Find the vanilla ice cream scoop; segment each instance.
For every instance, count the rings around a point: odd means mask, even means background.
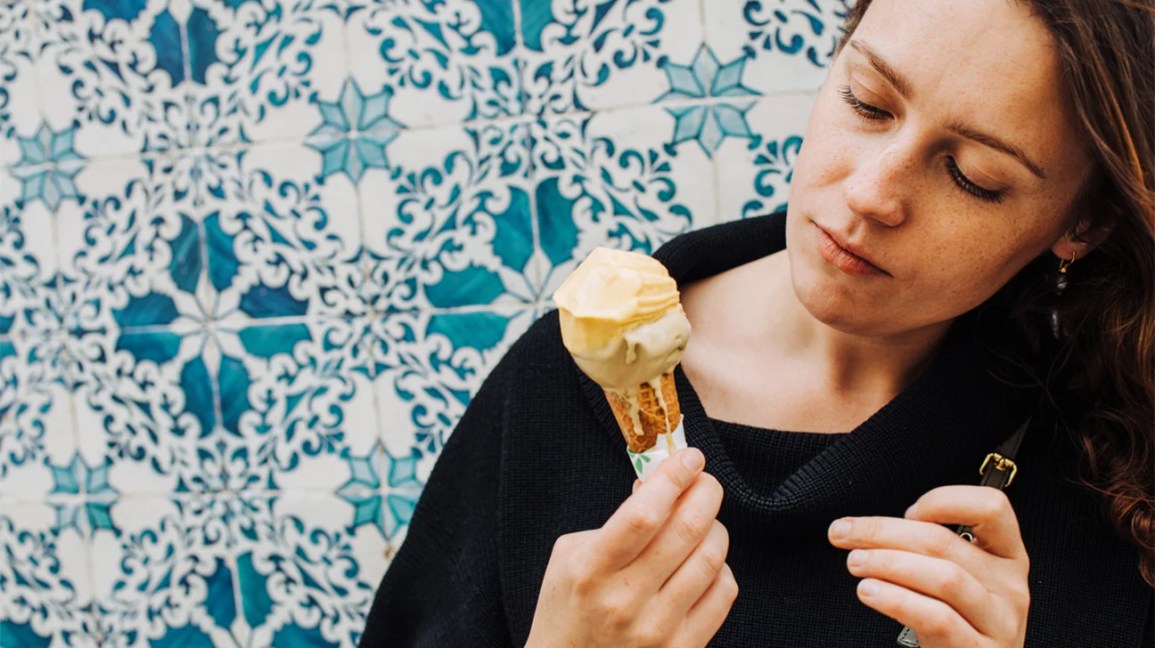
[[[674,367],[680,362],[690,334],[690,325],[680,304],[677,286],[661,263],[645,255],[599,247],[569,276],[553,297],[558,307],[563,342],[580,369],[603,388],[611,408],[632,453],[648,453],[645,459],[635,459],[635,468],[641,478],[652,472],[661,460],[686,444],[680,427],[681,415],[673,375]],[[659,436],[667,438],[667,449],[649,457]]]
[[[690,334],[690,325],[680,304],[677,285],[660,262],[643,254],[598,247],[587,258],[566,280],[553,296],[559,308],[563,342],[581,369],[604,389],[625,392],[670,372],[680,361]]]

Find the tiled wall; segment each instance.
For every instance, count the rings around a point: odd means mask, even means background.
[[[810,102],[836,39],[845,4],[838,0],[9,0],[0,3],[0,646],[351,646],[358,637],[375,588],[399,543],[432,463],[482,379],[509,346],[548,306],[548,296],[585,253],[600,243],[649,250],[686,229],[768,211],[782,204]]]

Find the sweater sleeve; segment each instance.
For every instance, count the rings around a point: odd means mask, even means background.
[[[501,606],[497,512],[501,454],[501,433],[505,377],[514,361],[511,352],[491,373],[447,441],[416,506],[407,537],[380,584],[359,644],[362,648],[405,647],[494,647],[511,645]]]

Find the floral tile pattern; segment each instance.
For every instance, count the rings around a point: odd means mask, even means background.
[[[487,374],[516,339],[545,311],[559,282],[595,245],[651,251],[685,230],[771,211],[784,206],[809,107],[838,37],[846,0],[38,0],[0,3],[0,556],[0,647],[355,646],[380,578],[405,537],[414,508],[439,452]]]

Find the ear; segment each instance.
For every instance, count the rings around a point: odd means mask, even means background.
[[[1084,258],[1096,247],[1105,240],[1115,230],[1115,222],[1104,220],[1097,224],[1093,224],[1087,220],[1080,220],[1072,230],[1065,234],[1052,245],[1051,249],[1054,255],[1062,260],[1076,260]]]

